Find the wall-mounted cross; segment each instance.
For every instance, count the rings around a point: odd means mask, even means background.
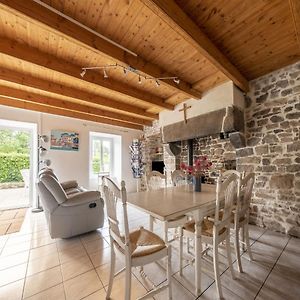
[[[191,108],[191,106],[187,106],[187,105],[186,103],[183,104],[183,108],[178,111],[183,111],[184,115],[184,122],[187,123],[187,113],[186,115],[187,110]]]

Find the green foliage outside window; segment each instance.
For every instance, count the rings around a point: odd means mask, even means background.
[[[22,176],[20,171],[23,169],[29,169],[30,165],[30,133],[28,132],[8,129],[0,130],[0,183],[9,182],[22,182]]]

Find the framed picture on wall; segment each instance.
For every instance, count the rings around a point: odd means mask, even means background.
[[[51,130],[51,134],[50,149],[54,150],[73,151],[78,151],[79,149],[79,134],[75,132],[71,132],[62,130]]]

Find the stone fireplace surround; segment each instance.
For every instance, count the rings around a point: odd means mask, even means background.
[[[250,82],[250,90],[245,99],[246,104],[245,115],[245,135],[246,145],[236,149],[228,139],[220,139],[219,133],[204,137],[193,138],[194,157],[201,155],[207,155],[211,161],[236,161],[236,170],[248,172],[255,172],[256,176],[251,206],[251,223],[288,234],[300,237],[300,102],[300,62],[294,64],[266,75]],[[164,160],[167,171],[178,168],[181,161],[187,162],[187,147],[186,142],[181,142],[181,154],[173,157],[167,150],[167,145],[164,145]],[[145,127],[145,136],[155,133],[161,133],[158,123],[154,123],[154,127]]]

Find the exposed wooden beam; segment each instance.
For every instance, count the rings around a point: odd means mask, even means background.
[[[298,0],[289,0],[292,17],[295,29],[297,39],[299,48],[300,48],[300,1]]]
[[[89,121],[117,126],[134,129],[139,130],[143,130],[143,126],[114,120],[112,120],[101,117],[90,115],[85,114],[73,111],[70,111],[58,108],[54,108],[52,107],[43,105],[15,99],[7,98],[0,95],[0,105],[2,105],[34,111],[46,113],[55,115],[59,115],[67,117]]]
[[[25,86],[52,93],[57,94],[64,96],[69,97],[83,101],[87,103],[97,104],[105,107],[109,107],[121,111],[128,112],[134,114],[139,115],[140,118],[153,119],[158,119],[158,115],[150,113],[143,109],[136,106],[120,102],[97,95],[89,93],[84,91],[59,84],[21,73],[10,70],[9,69],[1,68],[0,71],[0,80],[11,82]]]
[[[165,22],[170,25],[170,27],[177,31],[181,36],[191,44],[218,69],[221,71],[239,87],[245,92],[249,90],[248,81],[230,61],[211,41],[201,30],[173,0],[166,1],[164,0],[140,0]]]
[[[0,95],[5,97],[9,97],[35,103],[53,107],[61,109],[65,109],[82,113],[85,113],[89,115],[93,115],[111,119],[142,125],[151,126],[152,122],[149,120],[145,120],[126,115],[121,114],[92,107],[54,98],[43,95],[33,93],[22,90],[4,86],[0,86]]]
[[[83,79],[80,75],[81,67],[77,66],[59,58],[42,52],[37,49],[28,46],[6,38],[0,38],[0,53],[8,55],[14,58],[28,62],[72,77],[83,81],[95,84],[105,89],[128,96],[129,96],[144,102],[152,106],[156,106],[160,108],[169,109],[175,108],[171,104],[165,103],[164,99],[153,95],[123,83],[115,81],[112,79],[108,80],[103,78],[98,72],[92,71],[87,72]]]
[[[31,0],[24,1],[14,0],[0,0],[1,3],[10,8],[49,27],[53,30],[72,38],[81,44],[99,53],[115,60],[120,63],[128,65],[140,71],[148,76],[155,77],[169,77],[174,76],[157,65],[151,63],[139,56],[136,57],[116,46],[99,36],[53,12],[37,3]],[[193,88],[190,84],[182,80],[178,85],[171,80],[162,80],[162,84],[182,92],[193,98],[201,98],[201,93]]]

